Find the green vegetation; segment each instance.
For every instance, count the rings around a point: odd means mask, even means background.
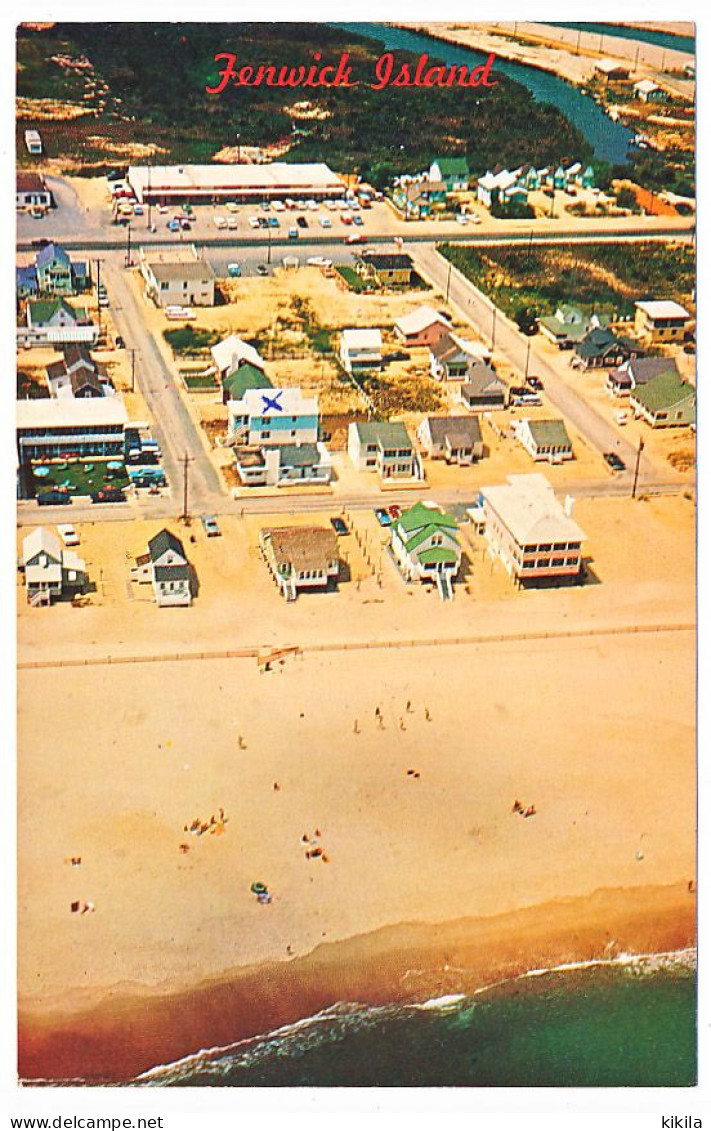
[[[369,371],[357,376],[357,382],[371,398],[377,413],[387,419],[392,415],[404,412],[427,412],[439,410],[443,404],[443,397],[437,382],[421,375],[411,378],[391,378],[384,374]]]
[[[219,331],[210,331],[196,328],[187,325],[182,327],[163,331],[163,336],[175,354],[188,355],[195,355],[203,352],[211,347],[221,340],[224,335]]]
[[[371,279],[363,279],[352,267],[344,265],[335,265],[334,268],[336,272],[343,280],[351,291],[358,293],[365,293],[372,292],[376,287],[375,282]]]
[[[516,246],[477,249],[469,245],[440,245],[439,250],[446,258],[511,317],[529,324],[533,317],[554,313],[560,303],[573,303],[585,310],[616,312],[620,316],[634,313],[634,301],[651,298],[670,298],[689,304],[695,285],[695,254],[689,244],[650,242],[646,243],[593,244],[546,247],[524,244]]]
[[[205,391],[210,391],[217,390],[219,386],[218,382],[213,374],[195,374],[183,373],[182,378],[188,390]]]
[[[120,469],[108,469],[107,463],[112,461],[97,458],[63,464],[49,464],[50,474],[41,478],[34,477],[35,491],[46,491],[65,486],[71,495],[88,495],[103,489],[123,489],[129,484],[129,477],[123,464]]]
[[[527,89],[500,73],[497,86],[488,90],[396,87],[373,92],[367,84],[382,47],[348,30],[323,24],[231,23],[105,23],[60,23],[41,31],[18,29],[18,95],[23,98],[51,97],[92,106],[97,114],[68,121],[54,121],[48,135],[48,155],[99,163],[109,161],[112,145],[150,144],[164,148],[166,161],[207,161],[226,144],[265,145],[287,142],[287,161],[327,161],[340,171],[360,173],[382,185],[395,174],[426,168],[434,155],[444,149],[465,154],[475,175],[500,162],[512,166],[529,160],[540,166],[558,160],[561,153],[575,153],[583,162],[591,158],[591,147],[558,109],[534,99]],[[310,63],[315,50],[321,51],[325,65],[335,63],[346,50],[354,73],[364,80],[357,90],[345,88],[228,87],[219,95],[207,95],[204,88],[217,85],[216,52],[233,51],[242,62],[293,66]],[[88,57],[94,69],[84,77],[50,61],[55,53]],[[291,108],[307,98],[320,116],[302,117]],[[19,131],[32,121],[30,114],[17,121]],[[412,63],[416,57],[403,50],[398,58]],[[109,88],[91,87],[84,101],[87,80]]]

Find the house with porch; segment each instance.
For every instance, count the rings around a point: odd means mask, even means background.
[[[641,418],[652,428],[691,426],[696,424],[696,391],[690,384],[680,378],[677,371],[668,370],[636,388],[630,394],[630,405],[636,419]]]
[[[66,251],[58,244],[52,242],[46,245],[37,252],[35,264],[39,293],[43,295],[57,296],[77,294],[88,289],[91,283],[89,267],[86,261],[72,261]]]
[[[572,518],[573,498],[567,496],[563,507],[557,500],[549,481],[540,473],[508,475],[506,484],[481,488],[480,495],[484,518],[485,535],[492,553],[500,558],[509,574],[521,583],[532,582],[576,581],[580,576],[582,561],[581,552],[585,535]]]
[[[586,369],[593,368],[610,368],[619,366],[628,359],[643,356],[644,350],[638,343],[627,337],[615,335],[609,328],[591,328],[574,347],[574,355],[570,362],[573,366]]]
[[[364,279],[372,279],[381,285],[400,286],[410,286],[413,270],[413,262],[409,254],[398,252],[392,253],[366,252],[355,260],[354,270]]]
[[[395,336],[405,345],[410,347],[425,346],[432,346],[451,331],[451,323],[446,317],[429,305],[422,305],[410,313],[396,320],[394,327]]]
[[[249,362],[245,362],[222,379],[222,397],[224,405],[231,401],[237,402],[242,400],[246,392],[251,389],[273,389],[273,384],[261,368]]]
[[[301,590],[326,589],[330,581],[338,579],[340,564],[337,537],[332,529],[308,526],[294,526],[292,527],[262,528],[259,537],[260,551],[282,595],[288,600],[295,600]]]
[[[321,441],[314,443],[295,443],[254,446],[237,446],[233,448],[235,465],[241,484],[248,487],[285,486],[296,484],[325,484],[330,482],[333,470],[331,456],[325,445]]]
[[[318,438],[319,414],[317,397],[305,397],[297,386],[276,388],[247,388],[240,401],[228,401],[228,443],[251,446],[316,443]]]
[[[537,420],[527,419],[519,419],[513,425],[513,434],[535,461],[545,460],[552,464],[560,463],[574,458],[572,442],[562,419]]]
[[[429,347],[430,359],[429,369],[432,376],[439,381],[464,381],[470,366],[477,361],[488,363],[491,359],[491,350],[483,344],[462,338],[451,332],[447,332]]]
[[[606,328],[609,324],[609,318],[603,314],[586,315],[580,308],[572,304],[561,304],[556,310],[554,315],[542,316],[539,320],[539,329],[541,333],[561,349],[571,349],[587,334],[590,329],[599,328]]]
[[[98,338],[98,325],[92,323],[83,307],[72,307],[63,296],[50,299],[29,299],[27,303],[26,320],[27,330],[18,329],[18,344],[41,345],[80,342],[94,344]]]
[[[382,337],[380,329],[345,329],[340,333],[339,358],[346,372],[351,374],[373,369],[380,369],[382,365]]]
[[[209,261],[200,258],[195,246],[173,249],[159,249],[141,247],[139,254],[139,267],[145,283],[145,295],[157,306],[163,308],[171,305],[188,306],[215,306],[215,275]]]
[[[155,600],[159,607],[185,607],[190,605],[192,600],[190,580],[190,567],[181,540],[165,527],[148,542],[148,552],[136,558],[134,566],[131,571],[132,581],[152,584]]]
[[[429,182],[443,183],[446,193],[463,192],[468,191],[470,182],[470,170],[466,156],[442,156],[434,159],[429,169],[428,176]]]
[[[471,364],[467,370],[465,380],[459,390],[459,399],[469,411],[474,412],[492,411],[506,408],[509,402],[509,387],[496,373],[491,366],[483,362],[478,361]]]
[[[453,595],[452,584],[459,570],[461,562],[461,547],[459,542],[457,521],[434,503],[419,502],[402,512],[392,525],[390,547],[394,559],[405,580],[428,582],[435,585],[442,599],[451,599]]]
[[[22,563],[28,604],[32,605],[49,604],[55,599],[82,592],[86,586],[87,578],[85,562],[72,550],[61,545],[58,537],[53,532],[38,526],[23,538]]]
[[[480,424],[477,416],[430,416],[425,418],[418,427],[416,434],[417,439],[428,458],[445,460],[448,464],[469,465],[484,456],[484,447]]]
[[[624,362],[618,367],[609,371],[606,386],[607,390],[613,395],[619,397],[628,396],[637,388],[663,373],[672,372],[680,377],[676,361],[672,358],[660,357],[633,358]]]
[[[659,300],[655,301],[639,301],[635,303],[635,331],[640,339],[647,345],[657,345],[682,342],[691,323],[691,316],[679,303],[669,300]]]
[[[350,459],[358,471],[371,470],[377,472],[382,480],[405,479],[424,479],[421,462],[406,428],[402,422],[362,421],[349,423],[347,448]]]

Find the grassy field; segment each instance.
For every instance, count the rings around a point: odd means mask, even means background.
[[[64,487],[71,495],[86,495],[107,488],[124,488],[130,481],[125,467],[108,469],[107,464],[120,461],[96,459],[86,461],[66,462],[58,464],[33,464],[35,491],[42,492]],[[36,473],[37,467],[49,467],[50,471],[49,475],[39,477]]]
[[[621,316],[633,314],[635,301],[652,298],[671,298],[691,307],[695,283],[695,253],[688,245],[649,242],[637,244],[593,244],[564,248],[521,246],[478,250],[470,246],[445,244],[440,247],[441,253],[512,317],[524,308],[535,311],[538,316],[553,313],[560,303],[573,303],[585,310],[607,311]]]

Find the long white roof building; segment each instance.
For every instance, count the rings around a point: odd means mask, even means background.
[[[285,162],[274,162],[266,164],[218,163],[207,165],[129,166],[127,179],[139,202],[194,202],[218,200],[264,200],[290,198],[303,199],[308,198],[321,199],[343,196],[346,190],[344,182],[324,163],[293,164]]]

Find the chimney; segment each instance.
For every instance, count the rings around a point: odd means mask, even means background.
[[[564,513],[567,518],[571,518],[573,513],[574,503],[575,501],[573,497],[566,494],[564,502]]]

